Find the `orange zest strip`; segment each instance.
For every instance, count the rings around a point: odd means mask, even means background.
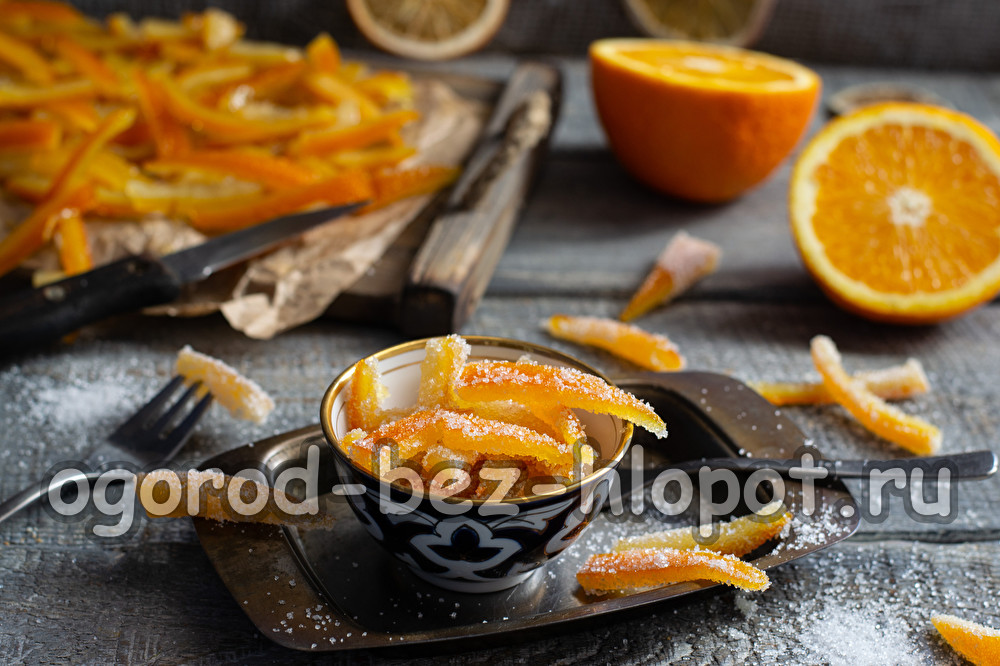
[[[931,617],[931,621],[941,635],[953,649],[974,664],[986,666],[1000,664],[1000,631],[950,615],[938,614]]]
[[[48,0],[5,0],[3,4],[3,10],[0,14],[0,22],[11,23],[29,20],[45,23],[69,23],[82,22],[86,19],[81,13],[69,4]]]
[[[0,124],[0,150],[35,150],[42,151],[55,149],[59,144],[62,136],[62,129],[57,123],[46,120],[2,120]]]
[[[656,371],[676,371],[684,368],[685,360],[671,341],[664,336],[645,331],[637,327],[610,319],[591,317],[564,315],[551,316],[542,326],[555,337],[577,343],[601,348],[619,357],[630,361],[641,367]]]
[[[30,216],[16,227],[0,241],[0,277],[10,271],[41,248],[46,241],[46,232],[54,228],[60,219],[80,214],[90,207],[92,200],[92,193],[89,186],[84,185],[72,190],[58,194],[34,209]]]
[[[91,81],[84,79],[56,83],[44,86],[25,86],[13,84],[0,86],[0,108],[18,109],[23,108],[31,108],[51,102],[92,97],[96,94],[96,88]]]
[[[54,44],[55,50],[64,59],[72,64],[79,73],[94,83],[100,91],[106,94],[121,94],[121,85],[117,75],[113,70],[89,50],[67,36],[60,36],[55,39]]]
[[[822,376],[824,384],[831,397],[870,431],[919,455],[932,455],[940,448],[942,436],[938,428],[919,418],[909,415],[886,403],[866,388],[863,383],[850,377],[843,368],[840,355],[832,340],[825,336],[816,336],[811,343],[811,352],[814,363]]]
[[[165,99],[161,90],[150,82],[148,78],[141,71],[136,70],[133,75],[139,106],[156,146],[157,155],[162,158],[167,158],[186,153],[190,150],[190,140],[186,130],[167,112]]]
[[[530,405],[533,409],[537,406],[552,407],[560,405],[601,414],[610,414],[633,422],[660,437],[666,436],[666,426],[649,405],[596,376],[571,368],[524,363],[486,361],[467,364],[455,389],[456,396],[462,401],[477,402],[513,400]]]
[[[409,169],[381,171],[374,175],[375,200],[360,210],[361,214],[370,212],[409,197],[433,193],[450,185],[457,179],[461,171],[459,167],[429,166],[420,166]]]
[[[79,212],[61,218],[58,222],[56,228],[55,241],[63,271],[68,276],[85,272],[93,268],[93,263],[88,242],[86,229]]]
[[[331,74],[335,74],[340,68],[341,59],[339,49],[328,33],[321,33],[310,42],[306,48],[306,56],[310,63],[317,71]]]
[[[47,61],[29,44],[7,34],[0,33],[0,60],[18,70],[27,81],[42,86],[47,86],[53,82],[53,73]],[[5,11],[5,7],[0,12]]]
[[[188,218],[192,226],[206,233],[214,233],[241,228],[298,211],[317,204],[335,206],[371,200],[373,193],[370,176],[363,172],[349,172],[306,185],[278,191],[256,198],[249,198],[231,205],[206,207],[180,205],[179,211]]]
[[[336,153],[328,158],[330,163],[339,167],[348,168],[380,168],[391,167],[416,154],[418,150],[411,146],[402,145],[356,150],[347,150]]]
[[[402,110],[384,114],[377,118],[349,127],[306,133],[292,141],[288,150],[289,154],[298,155],[321,155],[343,150],[365,148],[387,140],[398,130],[405,125],[420,118],[416,111]]]
[[[868,390],[884,400],[900,400],[927,393],[930,388],[929,381],[919,361],[911,358],[905,364],[877,370],[860,372],[853,374],[854,379],[863,383]],[[748,382],[748,385],[776,406],[814,404],[828,404],[834,401],[822,382]]]
[[[769,587],[770,582],[765,572],[752,565],[733,556],[707,551],[695,551],[664,548],[640,549],[590,555],[577,574],[577,581],[588,594],[600,594],[617,591],[635,591],[679,582],[707,580],[753,591],[763,591]]]
[[[459,404],[454,394],[455,387],[460,378],[471,348],[463,338],[455,334],[429,339],[425,344],[425,355],[420,367],[420,384],[418,394],[418,403],[425,407],[457,407]]]
[[[312,113],[277,119],[251,119],[228,112],[207,107],[189,97],[176,82],[166,77],[149,81],[163,91],[167,107],[176,119],[189,124],[197,131],[209,134],[213,140],[232,141],[257,141],[281,138],[296,134],[303,130],[332,122],[331,117]]]
[[[699,543],[694,536],[695,527],[685,527],[625,538],[618,541],[612,550],[618,552],[635,549],[654,548],[668,548],[684,550],[696,550],[701,548],[724,554],[740,557],[752,552],[778,535],[792,521],[793,516],[779,500],[762,508],[761,512],[717,524],[717,537],[713,542]]]
[[[388,396],[388,390],[383,383],[378,367],[378,363],[376,357],[368,357],[357,362],[354,367],[354,372],[345,404],[345,412],[347,420],[348,430],[361,429],[369,431],[375,430],[381,426],[385,416],[382,407],[382,403]]]
[[[172,517],[198,517],[221,522],[239,522],[294,526],[301,529],[333,529],[337,520],[331,515],[322,511],[310,514],[303,506],[302,512],[295,506],[301,501],[287,495],[282,491],[244,477],[233,477],[216,470],[176,472],[164,468],[136,475],[136,494],[149,518]],[[238,483],[238,494],[243,505],[252,505],[261,493],[268,498],[261,511],[248,514],[234,510],[229,501],[230,487]],[[173,498],[179,498],[175,507]]]
[[[288,159],[261,153],[235,150],[227,151],[197,151],[178,156],[161,158],[142,164],[145,170],[161,175],[173,175],[190,170],[204,171],[221,175],[230,175],[240,179],[259,183],[270,188],[294,187],[314,182],[317,178],[312,171]]]
[[[620,315],[621,321],[630,321],[666,302],[675,298],[701,279],[715,271],[721,254],[720,248],[715,244],[693,237],[682,231],[675,235],[658,257],[655,266]]]
[[[378,107],[367,95],[344,82],[334,75],[320,72],[313,72],[305,76],[303,80],[306,88],[322,101],[338,105],[345,102],[356,105],[363,120],[374,118],[380,114]]]
[[[133,123],[137,115],[134,109],[122,108],[111,112],[100,124],[94,133],[84,139],[76,148],[67,161],[61,172],[55,177],[50,192],[50,197],[77,185],[85,176],[92,163],[108,142],[125,130]]]
[[[438,444],[458,452],[474,452],[483,456],[496,456],[500,455],[533,458],[549,464],[559,471],[569,471],[568,461],[572,460],[569,446],[546,435],[522,426],[443,409],[430,409],[416,412],[385,425],[366,435],[356,429],[345,440],[345,448],[356,462],[370,469],[372,455],[384,440],[390,440],[397,445],[400,459],[409,459],[419,452]]]
[[[224,89],[220,96],[218,106],[225,109],[234,110],[245,105],[249,101],[268,99],[281,93],[297,83],[299,78],[306,68],[306,63],[302,61],[294,61],[273,65],[265,68],[244,80],[233,84]]]
[[[96,129],[101,119],[93,105],[88,101],[71,99],[69,100],[53,101],[40,104],[38,108],[49,112],[71,128],[78,130],[84,133],[91,133]]]

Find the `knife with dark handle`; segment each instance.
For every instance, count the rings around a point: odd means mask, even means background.
[[[85,325],[116,315],[174,301],[178,298],[184,285],[202,280],[222,269],[261,253],[291,239],[317,225],[334,219],[360,207],[363,203],[320,209],[286,216],[208,240],[199,245],[158,258],[148,255],[134,255],[35,289],[23,290],[0,300],[0,355],[6,355],[55,341]]]

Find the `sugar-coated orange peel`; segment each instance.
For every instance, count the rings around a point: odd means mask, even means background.
[[[882,369],[857,372],[852,376],[854,380],[862,382],[867,390],[884,400],[901,400],[926,393],[930,388],[929,381],[920,362],[916,359],[910,358],[903,364]],[[775,406],[818,404],[827,404],[835,401],[822,382],[772,382],[756,381],[747,384]]]
[[[842,366],[840,354],[832,340],[825,336],[816,336],[811,342],[811,353],[815,366],[822,376],[825,388],[833,398],[870,431],[919,455],[933,455],[940,447],[942,436],[938,428],[920,418],[906,414],[897,408],[886,403],[866,387],[864,383],[849,376]]]
[[[598,377],[572,368],[502,361],[484,361],[467,364],[455,388],[456,394],[461,400],[479,402],[510,399],[536,406],[563,406],[603,414],[610,414],[633,422],[659,437],[666,437],[666,426],[649,405],[628,393],[609,384]]]
[[[577,343],[601,348],[619,357],[630,361],[643,368],[656,371],[676,371],[684,368],[685,361],[674,344],[664,336],[645,331],[635,326],[610,319],[593,317],[557,314],[544,321],[542,327],[555,337]]]
[[[169,517],[197,517],[222,522],[254,523],[293,526],[304,529],[334,529],[336,520],[332,515],[320,511],[309,513],[296,507],[300,502],[281,491],[251,479],[226,475],[216,470],[188,472],[175,472],[166,468],[136,475],[136,493],[147,515],[152,518]],[[235,510],[229,499],[231,492],[239,498],[241,511]],[[251,511],[242,507],[255,507],[260,495],[268,498],[258,509]]]
[[[741,557],[755,550],[780,534],[794,517],[779,500],[764,507],[757,513],[713,525],[713,533],[717,536],[709,542],[701,543],[696,539],[693,531],[699,528],[686,527],[623,538],[616,543],[613,550],[618,552],[640,548],[669,548],[685,550],[695,550],[701,548],[720,553]]]
[[[940,634],[951,647],[970,662],[979,666],[995,666],[1000,663],[1000,631],[989,627],[946,614],[938,614],[931,617],[931,621]]]
[[[368,357],[357,362],[354,367],[353,377],[345,403],[345,409],[348,428],[352,430],[360,429],[370,431],[374,431],[382,425],[385,418],[385,413],[381,406],[388,395],[388,390],[383,383],[378,367],[378,363],[376,357]]]
[[[47,209],[29,218],[33,225],[47,219],[41,233],[34,227],[14,231],[0,249],[0,270],[9,271],[54,238],[71,240],[59,246],[65,264],[85,265],[84,245],[77,243],[86,224],[68,221],[58,236],[50,211],[70,189],[89,183],[94,205],[69,209],[68,217],[109,216],[132,221],[150,213],[180,219],[209,234],[221,233],[315,206],[367,202],[366,213],[404,198],[435,192],[453,182],[459,170],[426,164],[405,166],[401,163],[418,153],[400,131],[420,118],[409,78],[401,72],[375,71],[343,59],[336,43],[326,33],[314,38],[305,49],[244,40],[245,26],[234,17],[216,8],[184,15],[179,21],[150,18],[134,21],[122,13],[109,16],[104,23],[88,20],[69,5],[48,0],[3,0],[0,10],[0,65],[6,74],[0,82],[0,177],[5,192]],[[111,158],[119,160],[131,172],[109,167]],[[63,164],[79,166],[66,170],[70,179],[59,176]]]
[[[713,243],[696,238],[682,231],[674,236],[658,257],[653,268],[620,315],[622,321],[630,321],[675,298],[703,278],[715,271],[721,254],[721,249]]]
[[[613,592],[633,592],[673,583],[701,580],[707,580],[753,591],[765,591],[770,584],[767,574],[753,565],[733,556],[706,550],[685,550],[666,548],[632,549],[619,552],[594,554],[588,558],[576,575],[580,586],[589,594],[603,594]]]
[[[176,362],[176,372],[190,383],[200,381],[217,402],[224,406],[236,417],[262,423],[274,408],[274,401],[259,385],[220,360],[194,350],[188,345],[180,350]]]

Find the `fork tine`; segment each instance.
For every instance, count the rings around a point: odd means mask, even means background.
[[[122,434],[134,428],[140,428],[160,410],[167,402],[176,390],[183,382],[183,377],[177,375],[170,382],[143,407],[127,421],[120,426],[109,438],[113,438]]]
[[[189,386],[167,411],[166,411],[147,429],[155,433],[160,433],[161,437],[166,436],[168,428],[178,414],[189,402],[195,395],[202,385],[200,381],[198,381]]]
[[[169,448],[163,455],[168,458],[187,441],[204,412],[209,408],[213,399],[212,393],[208,393],[197,403],[191,411],[166,437],[164,441]]]

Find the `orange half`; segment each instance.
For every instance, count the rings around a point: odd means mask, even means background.
[[[790,214],[794,237],[807,268],[832,299],[845,308],[876,320],[915,324],[936,322],[959,314],[992,298],[1000,289],[1000,142],[987,128],[966,114],[927,105],[893,103],[868,107],[833,121],[808,144],[795,166],[790,189]]]

